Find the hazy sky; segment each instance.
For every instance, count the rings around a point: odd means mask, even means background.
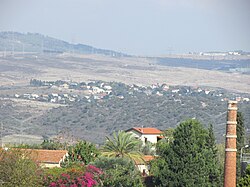
[[[240,49],[250,51],[250,0],[0,0],[0,31],[36,32],[65,40],[69,42],[86,44],[101,48],[110,49],[137,55],[159,55],[168,54],[170,49],[175,50],[171,53],[179,53],[193,51],[224,51]]]

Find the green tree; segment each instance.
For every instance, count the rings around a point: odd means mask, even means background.
[[[207,144],[208,148],[210,148],[213,153],[213,156],[216,157],[217,157],[217,151],[216,140],[214,135],[213,126],[214,125],[210,124],[208,129],[208,133]]]
[[[156,153],[155,146],[156,145],[152,143],[148,141],[143,145],[142,141],[140,147],[140,152],[144,154],[145,155],[155,155]]]
[[[26,151],[18,149],[8,149],[7,151],[5,150],[0,150],[0,186],[10,187],[17,186],[21,186],[20,187],[24,186],[37,187],[42,186],[42,171],[40,167],[31,159],[30,154],[28,151]]]
[[[214,145],[213,143],[208,141],[210,135],[208,130],[203,127],[197,120],[187,120],[179,125],[175,130],[173,134],[174,142],[167,143],[163,146],[162,144],[159,148],[164,150],[159,151],[159,158],[152,162],[152,167],[151,171],[155,177],[154,180],[156,185],[161,186],[221,186],[221,171],[219,167],[217,156],[215,154],[213,149]]]
[[[103,177],[102,175],[103,186],[122,187],[143,187],[141,174],[137,169],[132,161],[128,159],[117,157],[119,158],[112,158],[100,157],[93,163],[92,164],[101,169],[104,173]]]
[[[215,135],[214,134],[213,126],[211,123],[208,128],[208,134],[206,142],[207,140],[207,147],[212,153],[212,157],[214,162],[210,162],[209,171],[210,172],[209,177],[209,181],[211,181],[216,187],[216,184],[221,184],[219,183],[223,181],[223,177],[222,174],[223,168],[220,164],[218,150],[216,143]]]
[[[165,130],[164,134],[165,138],[168,142],[168,143],[173,141],[173,138],[174,128],[170,128],[166,130]]]
[[[249,165],[246,169],[245,174],[245,176],[241,178],[238,179],[237,183],[237,187],[249,187],[250,185],[250,167]]]
[[[59,141],[51,140],[44,140],[41,144],[41,149],[56,150],[60,150],[65,149],[67,148],[67,144],[65,143],[60,143]]]
[[[238,112],[237,115],[237,181],[240,178],[241,174],[241,165],[240,160],[241,148],[244,147],[245,139],[245,130],[243,114],[240,112]]]
[[[113,139],[106,137],[106,141],[104,146],[102,148],[102,155],[108,157],[116,157],[127,158],[134,161],[134,162],[143,160],[143,155],[139,150],[139,146],[140,148],[141,141],[136,139],[131,133],[127,133],[123,131],[119,131],[116,135],[115,131],[113,134]]]
[[[63,164],[64,167],[68,166],[75,162],[78,162],[86,164],[86,165],[95,160],[100,153],[99,152],[99,151],[94,144],[91,143],[86,141],[79,141],[76,145],[72,146],[71,145],[68,149],[68,156]]]

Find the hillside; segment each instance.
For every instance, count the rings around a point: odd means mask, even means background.
[[[79,138],[98,143],[102,143],[106,136],[110,135],[113,131],[124,130],[134,127],[156,127],[162,130],[177,126],[181,122],[187,119],[194,118],[198,119],[206,126],[214,124],[215,134],[219,142],[224,140],[227,105],[227,99],[239,99],[239,109],[244,115],[247,128],[250,121],[249,94],[230,93],[223,89],[207,88],[196,88],[185,86],[152,85],[147,87],[134,85],[127,85],[122,83],[112,82],[95,81],[76,83],[78,82],[30,80],[31,85],[26,87],[13,90],[5,88],[1,89],[0,102],[2,107],[0,109],[0,116],[4,116],[4,118],[0,118],[5,125],[3,136],[9,135],[16,141],[21,137],[33,136],[42,137],[46,139],[59,135],[68,138]],[[16,93],[15,95],[10,93]]]
[[[60,53],[67,52],[85,54],[99,54],[108,55],[116,57],[127,56],[127,55],[122,53],[110,50],[102,49],[95,48],[91,46],[82,44],[71,44],[67,42],[37,33],[28,33],[8,32],[0,32],[0,51],[7,51],[24,52],[28,52],[51,53]]]

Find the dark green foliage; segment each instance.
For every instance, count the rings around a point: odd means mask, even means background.
[[[158,147],[160,156],[160,158],[152,162],[152,174],[155,175],[155,184],[161,186],[217,186],[221,186],[221,171],[219,167],[217,156],[215,152],[215,144],[212,144],[213,141],[208,142],[209,137],[214,138],[211,133],[202,126],[198,121],[194,120],[189,120],[180,124],[173,133],[174,141],[169,143],[163,143]]]
[[[172,142],[173,140],[173,138],[174,128],[170,128],[164,131],[164,135],[166,139],[168,142]]]
[[[208,136],[207,143],[208,149],[209,147],[212,151],[214,156],[216,157],[217,155],[217,149],[216,142],[214,134],[213,126],[214,125],[210,124],[208,130]]]
[[[41,147],[42,149],[55,150],[61,150],[65,149],[64,150],[66,149],[68,145],[65,143],[61,143],[57,141],[51,140],[44,140],[42,144],[41,143]]]
[[[63,165],[65,167],[72,164],[72,163],[77,162],[82,163],[87,165],[88,164],[91,162],[93,162],[100,153],[99,152],[99,151],[94,144],[91,143],[86,141],[79,141],[76,145],[69,147],[68,152],[69,156],[66,159],[66,160]]]
[[[243,114],[240,112],[238,112],[237,115],[237,181],[240,178],[241,174],[241,165],[240,160],[241,148],[244,147],[245,139],[245,128]]]
[[[96,160],[93,164],[94,165],[98,168],[99,168],[105,173],[102,177],[103,183],[104,186],[121,187],[143,187],[141,175],[137,168],[135,166],[133,162],[127,159],[121,158],[112,158],[100,157],[100,158]]]
[[[249,165],[246,169],[245,174],[245,176],[241,178],[238,179],[237,183],[237,187],[249,187],[250,185],[250,167]]]

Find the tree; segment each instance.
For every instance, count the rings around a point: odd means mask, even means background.
[[[40,167],[31,159],[30,154],[28,151],[26,151],[18,149],[9,149],[7,150],[0,150],[0,186],[10,187],[15,186],[24,186],[37,187],[42,186],[42,171]]]
[[[209,142],[208,140],[211,135],[209,135],[209,131],[202,126],[197,120],[187,120],[179,125],[175,130],[173,134],[174,140],[169,143],[165,142],[165,146],[161,145],[161,146],[157,148],[165,149],[158,151],[160,157],[152,162],[152,167],[151,171],[155,177],[154,180],[156,185],[163,186],[221,186],[221,171],[219,167],[218,160],[213,149],[214,146],[213,141]]]
[[[174,128],[170,128],[166,130],[165,130],[164,134],[165,138],[168,142],[172,142],[173,140],[173,138]]]
[[[139,150],[140,144],[141,144],[140,140],[136,139],[132,134],[124,132],[125,131],[120,131],[116,134],[117,133],[113,133],[113,139],[106,137],[107,141],[106,139],[105,145],[102,148],[102,155],[108,157],[116,157],[127,158],[134,161],[142,161],[143,159],[143,155]]]
[[[211,124],[210,124],[208,129],[208,133],[207,144],[208,148],[210,148],[213,153],[213,156],[216,157],[217,157],[217,149],[216,142],[213,129],[213,125]]]
[[[156,153],[155,146],[156,145],[150,142],[148,140],[144,145],[141,141],[140,149],[139,149],[141,153],[143,153],[145,155],[155,155]]]
[[[244,120],[243,116],[241,112],[238,112],[237,115],[237,130],[236,128],[237,132],[237,179],[238,181],[241,175],[241,165],[240,160],[241,148],[244,147],[245,139],[245,131]]]
[[[76,145],[69,147],[68,154],[68,158],[67,156],[65,163],[64,161],[64,166],[66,166],[72,163],[76,162],[80,162],[86,164],[86,165],[94,161],[99,154],[99,152],[95,145],[89,142],[85,141],[79,141]]]
[[[249,187],[250,185],[250,167],[249,165],[246,169],[245,174],[245,176],[241,178],[238,179],[237,183],[237,187]]]
[[[101,179],[103,182],[103,186],[125,187],[143,187],[141,175],[140,173],[131,160],[124,158],[119,158],[121,157],[116,158],[112,158],[100,157],[92,164],[101,169],[104,173]]]

